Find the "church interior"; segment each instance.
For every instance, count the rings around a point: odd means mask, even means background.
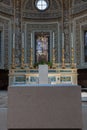
[[[85,0],[45,0],[42,2],[39,0],[1,0],[0,3],[0,90],[6,90],[8,89],[9,81],[9,75],[11,69],[13,70],[17,68],[21,68],[21,70],[27,67],[27,68],[34,71],[30,71],[32,76],[32,72],[35,71],[36,67],[40,64],[46,64],[52,68],[55,69],[56,65],[60,66],[66,70],[67,66],[67,64],[71,66],[72,70],[75,66],[77,70],[77,83],[83,87],[81,88],[86,88],[87,86],[87,31],[87,1]],[[56,79],[51,79],[54,80]]]
[[[60,86],[62,85],[81,86],[81,90],[84,94],[82,100],[82,110],[83,126],[83,130],[87,130],[87,72],[87,0],[0,0],[0,117],[2,117],[0,120],[2,130],[7,130],[7,124],[8,93],[7,95],[9,86],[13,86],[13,89],[18,87],[20,85],[24,86],[35,85],[39,84],[39,65],[47,65],[48,73],[48,85],[56,85]],[[5,107],[7,109],[1,109]]]

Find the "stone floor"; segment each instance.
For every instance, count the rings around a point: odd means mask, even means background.
[[[7,102],[8,100],[7,91],[0,91],[0,130],[7,130]]]
[[[7,91],[0,91],[0,130],[7,130],[7,116],[8,104],[7,106],[8,102],[8,95]],[[87,99],[86,95],[83,95],[82,108],[82,112],[83,126],[83,130],[87,130],[87,100],[86,99]],[[84,99],[85,98],[85,101]]]

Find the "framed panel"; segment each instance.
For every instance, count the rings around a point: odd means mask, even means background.
[[[35,32],[35,62],[38,63],[46,63],[50,61],[50,33],[48,32]]]

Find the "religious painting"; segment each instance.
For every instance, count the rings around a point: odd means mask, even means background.
[[[86,63],[87,61],[87,31],[85,31],[84,34],[84,57]]]
[[[45,33],[44,31],[44,33],[38,32],[39,33],[35,33],[35,62],[38,63],[47,63],[49,60],[49,54],[50,56],[49,51],[49,37],[50,37],[49,33]]]

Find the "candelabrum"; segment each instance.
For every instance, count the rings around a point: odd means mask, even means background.
[[[53,66],[51,67],[55,68],[56,67],[55,64],[55,49],[53,47]]]
[[[30,68],[33,68],[33,56],[32,58],[33,49],[31,47],[30,53],[31,51],[30,56]]]
[[[74,58],[74,48],[71,49],[72,54],[71,61],[71,67],[74,68],[75,67]]]
[[[22,48],[22,52],[21,59],[21,68],[24,69],[24,48]]]
[[[64,53],[65,51],[63,47],[62,49],[62,67],[64,70],[65,66],[65,60]]]
[[[12,56],[12,69],[15,69],[15,48],[13,48],[13,49],[12,53],[13,51]]]

